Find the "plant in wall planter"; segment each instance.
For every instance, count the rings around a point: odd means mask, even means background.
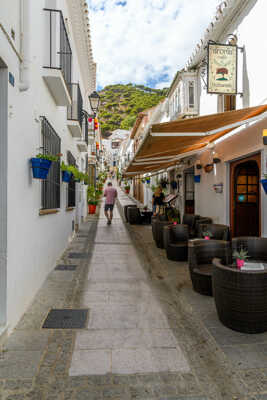
[[[145,180],[145,181],[149,186],[150,182],[150,177],[146,177]]]
[[[68,183],[70,182],[72,176],[72,172],[69,169],[70,166],[66,165],[63,160],[61,164],[60,168],[61,166],[62,176],[62,181]]]
[[[238,269],[240,269],[244,266],[245,260],[249,257],[248,255],[248,251],[246,251],[242,246],[239,251],[237,250],[236,249],[233,253],[233,258],[237,259],[236,260],[236,264]]]
[[[170,184],[172,189],[175,190],[177,189],[178,185],[176,181],[171,181]]]
[[[163,189],[166,189],[168,184],[169,184],[168,180],[164,178],[160,180],[160,184]]]
[[[194,175],[194,182],[196,183],[200,183],[201,177],[201,175]]]
[[[126,185],[125,188],[125,192],[128,194],[130,190],[130,185]]]
[[[266,195],[267,193],[267,174],[265,174],[264,177],[264,179],[261,179],[260,182],[265,192]]]
[[[213,169],[213,164],[206,164],[204,167],[204,169],[206,173],[210,173]]]
[[[53,161],[54,162],[58,162],[59,160],[60,155],[44,154],[40,154],[40,153],[30,160],[32,165],[33,177],[33,178],[38,179],[46,179],[50,168]]]

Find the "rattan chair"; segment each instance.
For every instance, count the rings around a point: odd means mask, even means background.
[[[184,214],[183,217],[182,224],[187,225],[188,225],[189,231],[189,237],[195,237],[196,232],[195,230],[196,226],[196,222],[200,217],[199,215],[191,214]]]
[[[172,224],[173,223],[169,221],[166,215],[160,215],[155,218],[156,217],[152,217],[152,231],[154,239],[158,248],[164,248],[163,234],[163,230],[164,226]]]
[[[131,204],[127,204],[129,205],[125,205],[124,208],[124,215],[126,222],[128,222],[128,218],[127,211],[129,207],[137,207],[137,205]]]
[[[203,238],[203,232],[208,230],[211,234],[211,239],[229,241],[230,239],[230,231],[229,226],[220,224],[202,224],[202,223],[197,225],[197,232],[196,234],[198,238]]]
[[[167,259],[175,261],[186,261],[188,257],[188,249],[189,229],[188,225],[183,224],[179,224],[175,225],[171,224],[173,225],[163,227],[164,232],[163,236],[165,251],[166,249]]]
[[[212,288],[212,272],[213,268],[212,263],[213,258],[218,257],[222,259],[224,263],[231,263],[232,259],[230,242],[219,240],[201,240],[201,242],[197,241],[195,243],[191,241],[189,244],[189,268],[193,289],[197,292],[204,295],[212,296],[213,291]]]
[[[129,223],[132,224],[141,224],[141,216],[139,208],[135,207],[128,207],[127,210],[127,218]]]
[[[263,261],[267,262],[267,238],[258,237],[254,237],[250,236],[252,237],[237,237],[232,240],[232,247],[233,251],[238,250],[238,251],[242,248],[243,248],[248,251],[249,260],[251,259],[254,261]]]
[[[195,226],[195,238],[197,235],[197,233],[199,229],[199,225],[202,224],[212,224],[213,222],[212,218],[208,217],[201,217],[200,215],[200,217],[196,219]]]
[[[220,321],[227,327],[240,332],[247,333],[261,333],[267,331],[267,269],[256,271],[243,271],[231,266],[223,265],[220,259],[213,259],[213,275],[212,279],[214,299]],[[252,240],[257,238],[251,238]]]

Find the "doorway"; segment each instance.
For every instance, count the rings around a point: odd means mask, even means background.
[[[260,166],[260,154],[231,163],[231,228],[233,237],[244,236],[260,236],[260,193],[259,188]]]
[[[8,135],[7,129],[8,127],[8,71],[7,67],[0,57],[0,327],[6,325],[7,319],[7,165],[8,143],[7,139]]]

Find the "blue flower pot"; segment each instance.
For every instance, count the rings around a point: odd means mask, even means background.
[[[200,183],[201,175],[194,175],[194,182],[196,183]]]
[[[33,178],[38,179],[47,179],[48,174],[52,161],[40,158],[32,158],[31,161],[32,164]]]
[[[62,171],[62,181],[68,183],[70,182],[72,174],[70,172],[66,171]]]
[[[261,182],[259,183],[261,183],[263,188],[265,192],[266,195],[267,193],[267,179],[263,179],[259,181]]]
[[[147,182],[145,183],[150,184],[150,179],[145,181]]]

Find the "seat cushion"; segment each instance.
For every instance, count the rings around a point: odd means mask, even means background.
[[[210,276],[212,275],[213,265],[211,264],[202,264],[200,265],[199,265],[195,268],[193,269],[194,273],[197,273],[203,275]]]

